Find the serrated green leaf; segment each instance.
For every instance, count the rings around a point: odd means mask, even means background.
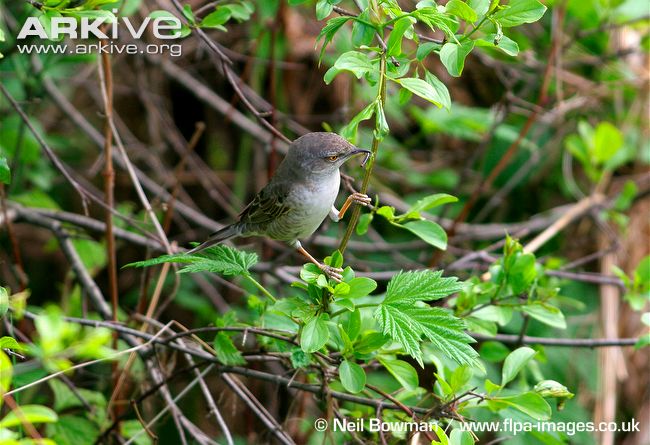
[[[459,282],[457,277],[442,277],[442,271],[423,270],[417,271],[401,272],[394,276],[388,283],[386,295],[383,304],[402,303],[408,304],[417,301],[428,301],[437,300],[445,297],[462,289],[463,283]]]
[[[198,272],[209,272],[218,273],[224,275],[246,275],[251,267],[257,263],[257,254],[245,252],[226,246],[218,245],[195,254],[182,254],[163,255],[159,257],[148,260],[130,263],[123,267],[147,267],[164,263],[182,263],[187,265],[180,269],[179,273]]]
[[[364,369],[356,363],[345,359],[339,366],[339,377],[344,388],[351,393],[358,393],[364,389],[366,382],[366,375]]]
[[[236,347],[227,333],[223,332],[218,332],[213,343],[217,358],[220,362],[226,365],[242,365],[246,363],[240,352]]]

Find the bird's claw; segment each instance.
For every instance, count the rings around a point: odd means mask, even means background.
[[[360,205],[367,206],[369,206],[372,202],[372,200],[368,195],[361,193],[356,192],[351,195],[351,199],[356,203]]]
[[[323,271],[323,273],[333,280],[339,283],[341,282],[343,277],[342,276],[343,270],[342,268],[334,267],[324,264],[319,264],[319,268]]]

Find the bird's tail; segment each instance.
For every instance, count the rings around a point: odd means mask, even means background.
[[[212,246],[234,237],[240,235],[241,231],[238,224],[233,224],[228,226],[227,226],[220,230],[211,234],[209,238],[204,242],[196,247],[186,252],[186,254],[193,254]]]

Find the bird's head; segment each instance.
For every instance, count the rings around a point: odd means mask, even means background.
[[[319,174],[327,175],[338,172],[339,167],[348,160],[356,155],[365,154],[366,158],[363,163],[367,160],[371,153],[369,150],[357,148],[346,140],[335,133],[321,132],[313,132],[300,137],[291,144],[285,161],[306,173]]]

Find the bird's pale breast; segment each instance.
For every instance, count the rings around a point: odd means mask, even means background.
[[[340,184],[340,175],[337,170],[332,176],[310,181],[309,184],[294,184],[287,200],[292,209],[271,224],[267,233],[273,238],[286,241],[291,241],[308,237],[316,231],[328,214],[337,197]]]

